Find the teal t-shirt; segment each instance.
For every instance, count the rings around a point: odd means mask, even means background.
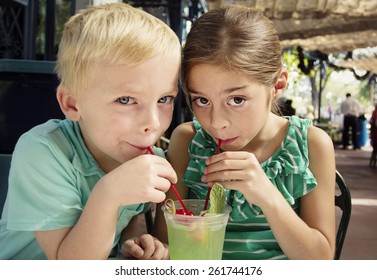
[[[33,231],[51,230],[74,226],[78,220],[87,202],[92,190],[100,178],[105,175],[87,148],[82,138],[78,123],[67,120],[52,120],[35,127],[20,137],[13,154],[9,178],[8,193],[0,222],[0,259],[47,259],[34,236]],[[114,246],[119,242],[121,232],[127,225],[132,217],[149,209],[149,204],[136,204],[119,208],[118,221],[114,242]],[[156,154],[161,155],[161,151],[156,150]]]

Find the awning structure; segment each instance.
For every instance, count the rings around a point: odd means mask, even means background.
[[[275,24],[280,35],[282,46],[286,48],[294,46],[300,46],[306,51],[319,51],[326,54],[344,52],[349,52],[359,48],[377,47],[377,0],[208,0],[208,9],[227,4],[238,4],[261,9]],[[373,57],[369,58],[349,60],[349,61],[342,63],[341,67],[356,67],[360,70],[365,70],[377,73],[377,58]]]
[[[346,68],[350,68],[355,69],[367,71],[375,73],[377,73],[377,57],[372,57],[368,58],[356,59],[351,59],[343,61],[344,62],[339,62],[338,66]]]

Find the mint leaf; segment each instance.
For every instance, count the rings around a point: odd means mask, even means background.
[[[212,187],[209,199],[210,204],[209,208],[207,212],[209,214],[217,214],[222,213],[226,198],[226,194],[225,190],[221,184],[217,183],[215,183]]]

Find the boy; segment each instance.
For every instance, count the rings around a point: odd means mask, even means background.
[[[148,154],[147,148],[153,145],[170,125],[177,90],[181,48],[178,38],[166,24],[149,14],[125,4],[108,4],[89,7],[75,15],[66,23],[58,54],[57,71],[60,82],[57,92],[57,99],[66,119],[49,121],[32,129],[20,137],[13,154],[9,180],[9,190],[0,225],[0,259],[107,259],[113,247],[120,243],[123,256],[144,259],[166,259],[169,253],[161,242],[149,235],[133,238],[137,232],[134,227],[136,215],[147,210],[150,202],[162,202],[171,182],[176,182],[176,173],[164,158]]]

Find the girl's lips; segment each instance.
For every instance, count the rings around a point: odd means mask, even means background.
[[[234,137],[236,138],[223,139],[225,140],[221,139],[221,145],[225,145],[233,143],[238,137]]]

